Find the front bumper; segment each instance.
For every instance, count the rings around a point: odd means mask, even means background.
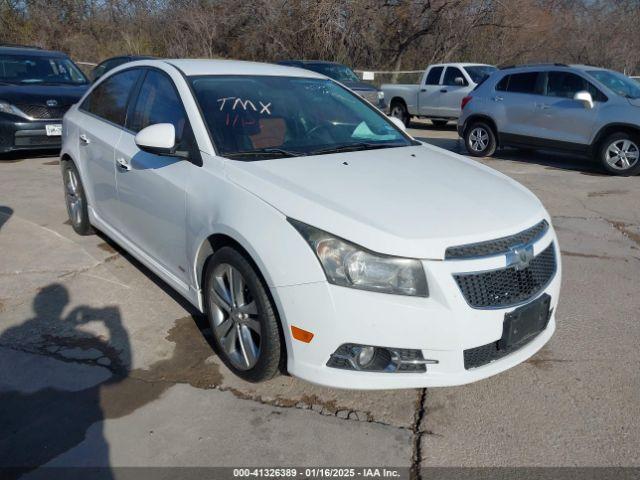
[[[55,124],[62,124],[62,120],[37,120],[31,121],[18,117],[0,114],[0,153],[5,153],[18,150],[53,149],[59,149],[61,146],[61,136],[47,136],[46,131],[46,125]]]
[[[273,294],[288,332],[292,324],[315,334],[310,344],[291,339],[287,334],[288,368],[290,373],[313,383],[339,388],[370,389],[414,388],[459,385],[476,381],[499,373],[521,363],[538,351],[551,337],[555,329],[555,314],[552,314],[546,328],[532,340],[506,356],[480,367],[465,369],[463,351],[498,341],[502,335],[505,314],[517,307],[498,309],[474,309],[467,304],[453,277],[454,273],[505,268],[506,261],[504,255],[479,259],[448,261],[423,261],[431,293],[428,299],[375,293],[339,287],[323,282],[273,288]],[[421,350],[423,358],[439,362],[427,365],[427,372],[407,372],[385,373],[335,369],[326,365],[332,353],[341,345],[346,343]],[[549,284],[528,301],[532,301],[546,293],[551,296],[552,313],[556,311],[561,281],[560,253],[552,228],[533,246],[536,256],[553,242],[557,260],[556,272]]]

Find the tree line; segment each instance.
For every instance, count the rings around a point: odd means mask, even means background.
[[[125,53],[172,57],[229,58],[262,61],[286,59],[316,59],[335,60],[361,69],[409,70],[420,69],[433,62],[470,61],[500,65],[534,62],[556,62],[592,64],[630,73],[640,73],[640,37],[636,29],[640,11],[640,0],[57,0],[0,0],[0,43],[28,44],[68,52],[75,60],[97,62],[107,57]]]

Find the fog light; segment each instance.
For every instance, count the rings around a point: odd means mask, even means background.
[[[421,350],[386,347],[380,347],[347,343],[340,346],[330,357],[326,365],[332,368],[361,371],[394,373],[411,372],[418,373],[427,371],[426,364],[437,364],[439,360],[424,359]]]
[[[359,351],[356,357],[358,365],[362,368],[366,368],[370,364],[374,357],[375,353],[375,348],[371,346],[366,346],[362,347],[359,347]]]

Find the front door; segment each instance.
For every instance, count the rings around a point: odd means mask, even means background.
[[[584,78],[574,73],[563,71],[549,71],[547,75],[545,97],[536,105],[540,112],[537,118],[538,123],[537,128],[543,138],[568,144],[586,146],[590,143],[594,125],[596,121],[599,110],[606,98],[599,90]],[[573,99],[576,93],[582,91],[588,91],[594,99],[594,108],[585,108],[582,103]]]
[[[445,71],[440,92],[438,107],[439,115],[448,118],[459,118],[461,111],[461,104],[462,100],[472,89],[468,81],[462,71],[457,67],[453,67],[449,66]]]
[[[127,124],[129,131],[124,132],[116,148],[116,179],[119,201],[119,215],[124,225],[122,233],[139,248],[178,280],[187,283],[189,267],[186,254],[186,188],[189,178],[198,167],[186,160],[171,156],[150,154],[139,149],[134,141],[136,132],[150,125],[161,123],[171,123],[175,126],[177,143],[192,140],[192,136],[184,134],[189,130],[186,113],[172,81],[167,74],[151,68],[146,74],[137,97],[130,111]]]
[[[418,111],[420,116],[430,116],[437,115],[438,103],[441,89],[440,82],[444,68],[441,66],[434,66],[429,69],[426,75],[425,79],[420,87],[418,94]]]
[[[78,123],[79,135],[79,150],[82,157],[80,164],[86,169],[84,173],[91,207],[100,219],[111,226],[118,228],[118,202],[115,181],[115,147],[118,143],[124,127],[128,99],[142,70],[134,69],[117,73],[99,84],[86,98],[80,107],[82,118]]]

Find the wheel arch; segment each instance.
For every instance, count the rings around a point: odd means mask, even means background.
[[[465,135],[468,129],[471,124],[477,121],[482,121],[488,124],[488,125],[492,130],[496,138],[496,140],[500,145],[500,138],[496,123],[491,117],[485,114],[471,114],[465,121],[463,128],[463,136]]]
[[[280,368],[283,373],[286,373],[287,360],[291,353],[291,347],[289,338],[285,333],[285,324],[282,319],[281,310],[279,299],[275,298],[270,288],[272,283],[265,273],[268,272],[265,266],[256,252],[242,239],[240,235],[229,232],[218,232],[211,234],[203,240],[197,253],[195,263],[194,270],[201,312],[206,312],[204,297],[204,285],[205,281],[204,277],[207,265],[215,252],[225,247],[232,247],[242,254],[254,269],[265,285],[265,290],[267,295],[272,302],[280,330],[281,343],[284,347],[284,353]]]
[[[409,113],[407,104],[404,98],[400,97],[402,96],[393,96],[389,103],[389,108],[391,109],[392,108],[394,104],[398,104],[398,103],[404,106],[404,107],[407,111],[407,113]]]
[[[599,150],[603,141],[612,134],[620,132],[627,133],[640,136],[640,128],[639,126],[627,123],[615,122],[617,123],[611,123],[604,126],[597,132],[591,145],[592,154],[596,154]]]

